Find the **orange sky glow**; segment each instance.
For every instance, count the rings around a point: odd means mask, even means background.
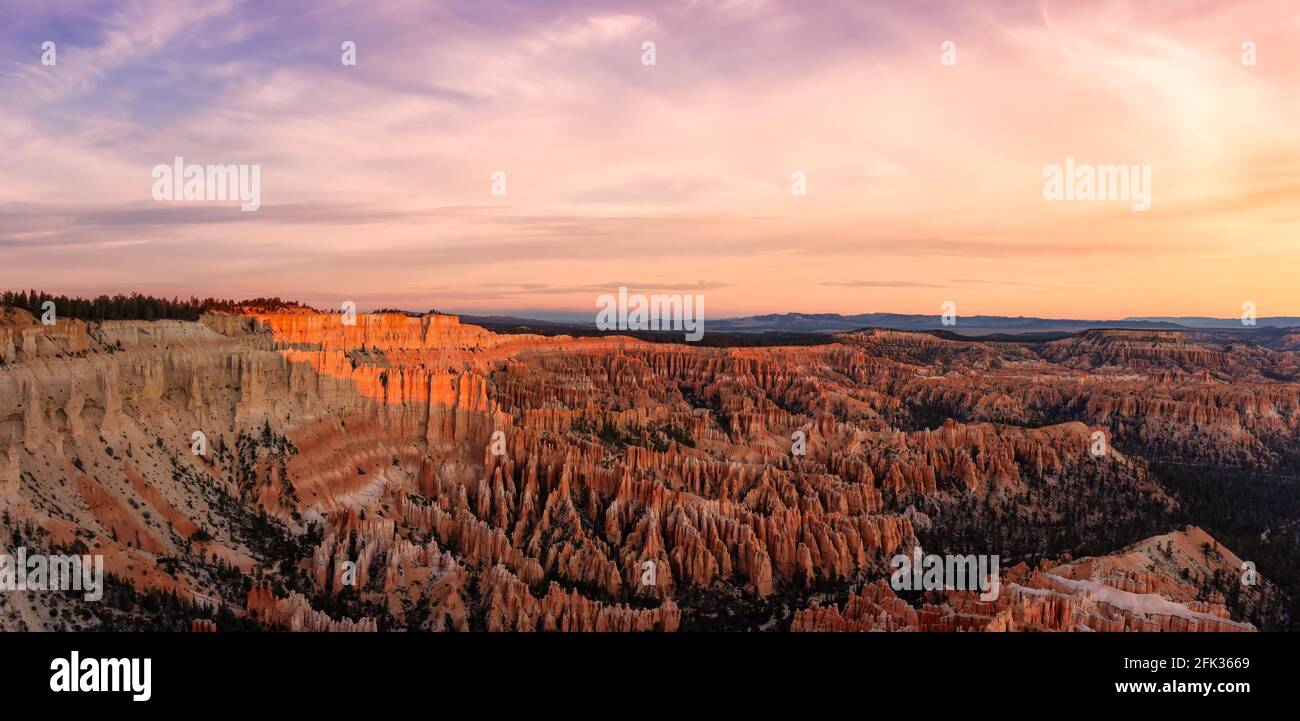
[[[341,3],[329,13],[231,1],[70,5],[96,21],[71,30],[51,9],[21,9],[1,33],[0,88],[0,287],[88,293],[140,290],[164,295],[279,296],[317,304],[479,313],[586,312],[611,288],[702,293],[711,317],[794,311],[935,313],[948,300],[962,313],[1101,319],[1138,315],[1237,316],[1248,300],[1264,315],[1300,315],[1300,7],[1292,2],[1086,2],[900,3],[898,8],[732,0],[727,2],[603,3]],[[150,197],[150,169],[177,156],[196,163],[255,163],[261,165],[261,208],[246,214],[229,201],[159,202]],[[1120,200],[1050,201],[1044,198],[1044,166],[1078,163],[1151,166],[1150,210],[1136,211]],[[41,42],[59,41],[58,65],[40,64]],[[356,66],[338,61],[344,39],[358,43]],[[643,42],[655,42],[656,64],[643,65]],[[496,171],[505,172],[505,195],[490,192]],[[791,193],[796,171],[806,177],[806,195]],[[955,65],[942,62],[944,42],[954,42]]]

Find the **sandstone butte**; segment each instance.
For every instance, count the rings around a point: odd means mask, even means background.
[[[1097,438],[1155,438],[1200,463],[1264,462],[1271,442],[1296,438],[1300,416],[1300,385],[1266,381],[1261,372],[1295,373],[1295,352],[1214,349],[1172,334],[1097,332],[1039,345],[952,341],[924,334],[866,330],[807,347],[705,348],[630,339],[496,334],[446,315],[360,314],[350,326],[341,314],[295,311],[205,315],[200,322],[37,322],[23,310],[4,309],[0,318],[0,509],[27,546],[104,554],[107,571],[136,591],[174,594],[193,616],[186,628],[215,631],[217,611],[272,629],[369,632],[381,627],[451,630],[652,631],[732,627],[717,607],[731,605],[764,616],[754,626],[800,630],[1254,630],[1228,613],[1220,596],[1199,591],[1196,579],[1241,565],[1198,528],[1168,529],[1110,555],[1007,567],[996,602],[958,591],[937,592],[910,604],[888,587],[888,559],[943,529],[913,506],[919,499],[982,498],[1050,522],[1062,522],[1060,507],[1019,508],[1032,490],[1072,488],[1084,474],[1162,508],[1174,504],[1148,476],[1144,462],[1110,448],[1100,457],[1089,452]],[[0,628],[57,628],[59,602],[43,599],[35,606],[0,608]],[[275,558],[255,519],[260,516],[305,547],[300,558]],[[310,600],[332,595],[355,605],[356,616],[329,615]],[[915,406],[960,418],[921,428],[907,419]],[[812,600],[823,592],[840,593],[839,605]],[[960,553],[1003,553],[992,542]],[[791,453],[798,432],[806,437],[806,453]]]

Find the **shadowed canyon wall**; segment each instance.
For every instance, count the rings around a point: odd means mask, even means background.
[[[497,335],[446,315],[347,315],[299,311],[205,315],[201,322],[38,322],[24,311],[6,310],[0,322],[0,501],[7,531],[1,543],[102,553],[115,590],[109,603],[81,606],[54,595],[0,609],[5,628],[169,626],[190,629],[260,627],[290,630],[679,630],[738,628],[814,630],[1250,630],[1201,579],[1239,567],[1200,529],[1173,529],[1177,501],[1154,479],[1145,460],[1115,446],[1153,449],[1206,463],[1267,467],[1297,434],[1300,405],[1294,352],[1206,346],[1172,334],[1090,333],[1047,344],[989,344],[890,331],[864,331],[811,347],[701,348],[628,339]],[[922,542],[931,550],[1006,556],[1004,595],[990,603],[955,590],[902,599],[887,585],[891,557]],[[1172,540],[1183,551],[1172,560],[1154,552]]]

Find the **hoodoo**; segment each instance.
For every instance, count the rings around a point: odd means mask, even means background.
[[[708,348],[611,336],[588,338],[493,333],[445,314],[334,314],[293,308],[204,315],[199,321],[63,321],[45,327],[24,311],[7,311],[0,329],[0,436],[9,439],[0,466],[0,488],[10,523],[31,545],[85,544],[105,554],[107,571],[138,593],[173,592],[189,610],[166,622],[187,629],[240,622],[287,630],[665,630],[715,628],[987,630],[1251,630],[1251,624],[1228,609],[1226,595],[1186,580],[1225,577],[1231,553],[1197,556],[1196,542],[1218,545],[1198,529],[1168,535],[1177,501],[1161,488],[1134,444],[1167,419],[1215,432],[1162,437],[1188,458],[1257,463],[1300,423],[1300,397],[1294,384],[1265,383],[1237,358],[1166,334],[1097,333],[1043,344],[990,344],[884,331],[843,334],[815,347]],[[1001,594],[989,601],[963,590],[936,591],[919,603],[898,597],[887,583],[890,557],[948,532],[979,542],[966,553],[1002,557]],[[89,609],[86,626],[139,617],[128,594],[120,606]],[[1121,540],[1143,550],[1068,559]],[[846,590],[848,603],[834,607],[815,600],[826,587]],[[49,628],[56,620],[38,613],[0,623]],[[1125,452],[1092,453],[1098,428]],[[1239,609],[1269,591],[1266,584],[1232,596]],[[721,604],[736,611],[726,619],[709,610]],[[321,595],[333,597],[328,611],[312,606]],[[1166,559],[1161,542],[1184,550]],[[1096,512],[1079,515],[1079,498]]]

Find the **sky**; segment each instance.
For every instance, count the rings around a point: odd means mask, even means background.
[[[1100,319],[1140,315],[1238,316],[1248,300],[1261,316],[1300,314],[1300,6],[1291,1],[787,2],[772,0],[369,2],[196,0],[37,3],[0,0],[0,287],[87,294],[139,291],[163,295],[292,298],[316,305],[524,315],[595,312],[597,296],[625,285],[633,292],[701,294],[711,318],[776,312],[939,313],[947,301],[961,313]],[[187,163],[259,166],[260,208],[244,213],[236,200],[155,200],[153,169],[179,156]],[[1077,165],[1150,168],[1149,210],[1122,199],[1053,200],[1046,197],[1047,171],[1069,159]],[[355,64],[344,64],[344,42],[355,43]]]

